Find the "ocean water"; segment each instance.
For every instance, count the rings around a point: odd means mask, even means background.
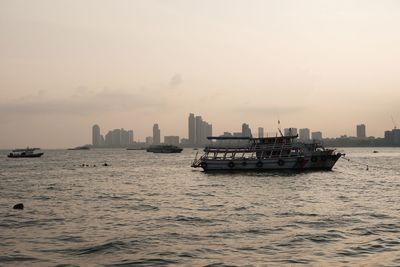
[[[5,150],[0,153],[0,266],[144,266],[167,265],[206,266],[248,265],[283,266],[320,265],[339,266],[400,266],[400,148],[345,148],[349,161],[340,158],[333,171],[285,173],[273,172],[229,173],[208,174],[189,167],[196,151],[187,148],[180,154],[156,154],[118,149],[81,151],[47,150],[42,158],[30,159],[7,159]],[[13,205],[22,202],[25,206],[25,210],[13,210]],[[101,166],[105,161],[112,166]]]

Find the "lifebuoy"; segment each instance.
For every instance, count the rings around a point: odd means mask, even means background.
[[[317,162],[318,158],[316,156],[312,156],[311,159],[312,162]]]
[[[235,165],[235,163],[231,161],[228,163],[229,168],[233,168]]]
[[[257,167],[260,168],[263,166],[263,162],[262,161],[258,161],[256,164]]]
[[[281,166],[283,166],[285,164],[284,160],[280,159],[278,161],[278,165]]]

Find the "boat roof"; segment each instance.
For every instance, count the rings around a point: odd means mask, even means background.
[[[38,150],[41,148],[26,148],[22,149],[15,149],[11,151],[13,152],[18,152],[31,151]]]
[[[291,136],[285,136],[267,137],[259,138],[245,137],[227,136],[210,136],[206,138],[209,140],[262,140],[281,139],[294,139],[298,137],[298,135],[295,135]]]

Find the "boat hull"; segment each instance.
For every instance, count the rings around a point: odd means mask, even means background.
[[[9,154],[8,157],[11,158],[35,158],[40,157],[45,153],[34,153],[36,154],[20,155],[15,155]]]
[[[200,163],[200,167],[205,171],[257,171],[280,170],[331,170],[341,155],[337,155],[323,156],[278,158],[256,159],[245,159],[221,160],[205,159]]]

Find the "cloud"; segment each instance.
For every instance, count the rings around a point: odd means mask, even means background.
[[[239,107],[234,109],[233,111],[242,113],[263,114],[290,114],[302,112],[303,112],[309,109],[305,106],[267,106],[263,107],[259,106],[248,106],[244,107]]]
[[[177,73],[175,74],[171,77],[171,78],[169,82],[169,86],[172,88],[175,88],[182,84],[182,78],[181,74]]]
[[[47,114],[68,115],[88,115],[114,111],[155,110],[164,106],[159,99],[147,97],[137,93],[132,93],[119,90],[110,90],[106,89],[98,92],[90,92],[87,88],[79,87],[76,92],[69,96],[65,97],[52,97],[41,90],[37,94],[25,96],[6,103],[0,103],[0,111],[1,117],[6,118],[13,115],[43,115]]]

